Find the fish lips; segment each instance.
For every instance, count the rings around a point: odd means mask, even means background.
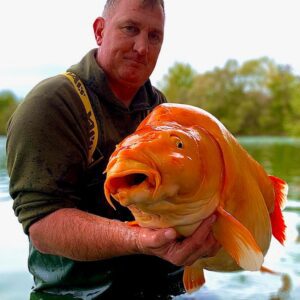
[[[159,172],[151,167],[137,161],[127,160],[117,160],[111,168],[107,172],[107,177],[104,185],[105,195],[108,202],[114,207],[110,199],[110,195],[123,206],[129,206],[133,204],[152,201],[156,194],[161,183],[161,176]]]

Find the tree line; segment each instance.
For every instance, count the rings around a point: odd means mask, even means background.
[[[6,135],[6,129],[7,123],[10,117],[18,105],[19,101],[19,100],[15,95],[14,93],[8,90],[5,90],[0,92],[0,135]]]
[[[240,65],[236,60],[228,60],[223,67],[217,67],[211,71],[208,71],[202,74],[197,73],[189,64],[176,63],[172,66],[159,84],[160,89],[164,92],[169,102],[182,103],[193,105],[206,110],[216,116],[233,134],[240,135],[279,135],[300,136],[300,77],[293,74],[291,67],[287,65],[279,65],[267,57],[247,61]]]
[[[267,57],[251,60],[240,65],[236,60],[228,60],[223,67],[217,67],[213,70],[198,74],[189,64],[176,63],[172,66],[159,84],[159,88],[163,91],[169,102],[190,104],[204,109],[213,114],[235,135],[277,135],[300,136],[300,77],[294,74],[290,66],[286,65],[279,65]],[[11,91],[1,91],[0,96],[0,135],[5,135],[8,120],[20,101]]]

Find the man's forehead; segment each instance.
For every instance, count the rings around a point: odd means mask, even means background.
[[[149,7],[160,6],[163,10],[164,12],[164,1],[154,0],[108,0],[106,3],[105,8],[108,8],[115,7],[121,3],[124,2],[127,4],[130,3],[134,3],[143,7]]]
[[[142,6],[138,6],[132,5],[128,6],[124,5],[123,7],[121,6],[114,11],[107,19],[115,20],[119,23],[123,23],[126,22],[140,26],[144,26],[146,22],[151,27],[155,28],[157,30],[163,31],[164,25],[164,14],[162,8],[158,6],[151,8],[146,8]],[[136,1],[139,2],[141,1]]]
[[[112,6],[111,4],[107,9],[105,13],[106,17],[109,15],[112,16],[117,13],[121,11],[124,13],[130,9],[135,10],[141,10],[146,12],[144,13],[151,12],[160,12],[164,17],[164,9],[162,5],[161,5],[159,1],[156,2],[154,1],[131,0],[117,0],[112,2]]]

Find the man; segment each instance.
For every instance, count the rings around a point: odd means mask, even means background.
[[[106,3],[102,17],[97,18],[94,24],[95,39],[99,47],[89,52],[79,63],[68,70],[78,75],[84,84],[96,116],[99,130],[99,140],[92,165],[88,163],[89,132],[88,121],[78,94],[68,79],[61,75],[42,81],[28,94],[25,100],[18,108],[9,124],[7,148],[11,195],[14,200],[14,209],[30,241],[29,268],[34,277],[35,284],[31,299],[63,299],[115,299],[127,297],[131,299],[164,299],[182,292],[182,266],[191,264],[199,257],[214,254],[218,247],[210,231],[214,216],[206,220],[190,238],[178,241],[174,229],[152,230],[128,225],[121,221],[133,220],[129,210],[118,206],[116,212],[107,204],[103,194],[104,170],[109,157],[117,143],[134,130],[142,119],[157,105],[165,101],[164,96],[150,84],[149,77],[154,68],[163,42],[165,17],[163,0],[144,1],[138,0],[111,0]]]

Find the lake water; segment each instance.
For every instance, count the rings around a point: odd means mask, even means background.
[[[258,272],[237,272],[229,273],[205,272],[206,284],[201,290],[189,295],[176,296],[176,300],[191,299],[227,300],[236,299],[275,300],[300,299],[300,154],[300,139],[264,137],[244,137],[239,139],[252,156],[262,164],[270,174],[283,178],[289,183],[289,200],[284,213],[287,225],[287,240],[284,247],[274,240],[266,257],[264,265],[272,269],[289,275],[290,281],[284,282],[282,277]],[[32,285],[32,280],[27,270],[27,259],[28,245],[26,236],[22,233],[22,229],[12,211],[12,202],[8,193],[8,179],[5,168],[5,138],[0,136],[0,300],[22,300],[27,299]]]

